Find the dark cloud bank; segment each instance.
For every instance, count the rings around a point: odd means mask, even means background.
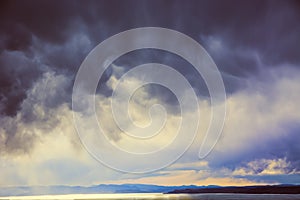
[[[190,36],[202,44],[210,54],[222,73],[228,96],[246,87],[249,80],[266,79],[269,77],[261,75],[265,70],[275,68],[282,65],[289,65],[298,72],[300,64],[300,5],[298,1],[133,1],[116,1],[0,1],[0,101],[1,127],[5,130],[1,140],[1,153],[24,152],[29,152],[37,136],[33,133],[21,137],[17,132],[17,123],[28,124],[35,124],[48,123],[55,126],[55,116],[41,120],[30,108],[36,104],[40,104],[46,112],[51,113],[51,109],[55,108],[64,103],[70,104],[72,85],[76,72],[84,58],[92,48],[105,39],[121,31],[133,28],[148,26],[164,27],[180,31]],[[124,56],[115,61],[117,65],[125,66],[125,70],[135,65],[155,60],[173,66],[184,74],[189,79],[200,95],[207,92],[204,84],[187,62],[169,53],[152,50],[147,50],[129,53],[128,57]],[[286,130],[291,130],[292,134],[281,140],[276,140],[275,143],[279,150],[275,152],[275,157],[287,157],[299,171],[299,149],[295,142],[299,141],[299,126]],[[46,99],[32,97],[32,88],[48,74],[64,77],[61,87],[61,91],[53,93]],[[153,88],[153,94],[159,96],[166,93]],[[163,98],[168,103],[173,101],[167,98]],[[103,77],[101,81],[106,82],[107,77]],[[47,129],[42,125],[41,129]],[[263,152],[265,147],[261,147]]]

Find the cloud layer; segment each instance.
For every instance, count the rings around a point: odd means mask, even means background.
[[[300,7],[297,1],[251,1],[247,2],[231,1],[191,1],[187,3],[180,1],[130,1],[125,2],[113,1],[61,1],[57,3],[50,1],[30,1],[26,2],[6,1],[1,2],[0,11],[0,158],[0,185],[44,185],[55,184],[88,185],[100,183],[115,183],[132,182],[175,185],[186,184],[212,184],[235,185],[269,183],[299,183],[300,150],[299,145],[300,116],[299,112],[300,88],[300,36]],[[217,145],[205,160],[198,160],[197,154],[211,115],[210,111],[209,96],[205,83],[188,62],[171,53],[151,49],[131,52],[118,58],[110,67],[100,81],[96,96],[97,102],[97,114],[109,139],[115,144],[132,151],[139,147],[146,151],[156,149],[164,145],[174,134],[179,118],[178,102],[173,94],[166,88],[157,86],[147,86],[138,90],[130,105],[130,112],[135,123],[142,126],[149,122],[148,109],[151,105],[158,103],[163,105],[167,111],[168,119],[163,135],[139,146],[131,144],[113,121],[110,104],[113,88],[122,75],[135,66],[150,62],[156,62],[171,66],[185,76],[194,88],[197,95],[200,108],[201,120],[198,136],[191,147],[178,162],[163,170],[149,174],[140,175],[124,174],[110,169],[93,160],[80,143],[73,122],[73,111],[71,107],[72,87],[76,73],[82,61],[97,44],[120,31],[145,26],[156,26],[178,30],[190,36],[204,46],[216,63],[223,77],[227,93],[227,115],[223,133]],[[123,83],[124,89],[141,81],[134,78]]]

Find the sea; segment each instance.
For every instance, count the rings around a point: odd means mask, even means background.
[[[42,199],[49,200],[132,200],[166,200],[210,200],[300,200],[300,194],[219,194],[221,193],[213,194],[215,193],[209,194],[173,194],[151,193],[130,193],[126,194],[79,194],[57,195],[51,195],[29,196],[20,196],[0,197],[1,200],[22,200],[44,200]]]

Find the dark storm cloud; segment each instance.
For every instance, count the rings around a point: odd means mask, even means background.
[[[63,114],[58,107],[63,103],[61,99],[66,99],[67,93],[64,93],[69,86],[70,80],[63,75],[58,75],[53,72],[48,72],[38,79],[32,88],[26,91],[26,98],[20,106],[20,109],[15,117],[1,116],[0,121],[0,154],[9,153],[15,154],[24,153],[29,153],[33,148],[36,140],[41,136],[50,133],[55,127],[61,123],[61,119]]]
[[[256,52],[264,62],[299,62],[299,52],[298,42],[299,24],[300,19],[297,4],[293,2],[283,1],[274,2],[260,1],[243,2],[233,1],[222,2],[216,1],[191,1],[187,2],[177,1],[161,1],[157,2],[147,1],[128,1],[124,2],[112,1],[62,1],[58,2],[46,1],[29,1],[25,2],[9,1],[3,1],[1,7],[0,17],[1,33],[1,51],[25,51],[30,55],[35,53],[31,48],[34,44],[33,37],[38,38],[42,43],[61,46],[58,50],[50,52],[44,52],[43,58],[49,66],[58,70],[74,74],[88,51],[65,49],[63,45],[79,32],[86,35],[90,40],[91,44],[88,50],[109,36],[128,29],[143,26],[158,26],[170,28],[184,32],[203,44],[215,60],[218,67],[223,71],[236,76],[245,76],[257,72],[258,68],[257,58],[254,54],[242,53],[246,50]],[[220,40],[224,51],[213,50],[210,46],[207,36],[211,36],[211,41]],[[11,82],[17,79],[20,74],[5,76],[3,81]],[[24,98],[24,92],[14,98],[15,105],[19,104]],[[12,109],[4,113],[11,115],[15,114],[18,106],[12,106]],[[240,83],[230,84],[229,91]],[[2,95],[7,96],[9,92],[3,91]],[[30,84],[26,83],[24,89],[26,90]],[[31,70],[39,70],[34,65]],[[34,79],[28,78],[28,82]],[[232,82],[231,79],[225,82]],[[1,70],[6,67],[1,66]]]
[[[291,1],[197,1],[129,1],[2,1],[0,8],[0,111],[2,116],[16,117],[19,112],[25,112],[21,105],[28,97],[28,92],[48,71],[64,76],[69,80],[73,80],[76,73],[83,59],[94,46],[108,37],[122,31],[132,28],[147,26],[155,26],[169,28],[183,32],[201,43],[208,51],[222,72],[227,92],[232,93],[242,88],[249,76],[254,76],[260,72],[263,64],[267,63],[269,67],[283,63],[291,63],[295,66],[300,65],[300,37],[298,37],[300,30],[299,24],[300,20],[299,3]],[[121,59],[116,63],[121,66],[129,67],[133,65],[155,60],[175,67],[189,79],[199,95],[207,94],[207,90],[204,84],[186,62],[169,54],[163,54],[148,51],[141,53],[133,54],[127,58]],[[72,81],[63,86],[65,95],[59,95],[43,104],[45,111],[54,108],[63,103],[70,103],[71,97]],[[162,96],[163,100],[170,103],[174,102],[167,92],[154,87],[151,92],[156,96]],[[30,112],[22,115],[21,122],[32,122],[37,119]],[[14,128],[6,133],[7,138],[16,138]],[[32,139],[21,138],[13,142],[21,144],[24,140],[32,141]],[[102,81],[105,82],[111,74],[109,69]],[[28,105],[27,111],[31,111]]]
[[[20,109],[20,104],[26,96],[26,92],[32,85],[34,81],[41,76],[43,71],[40,66],[44,64],[35,59],[36,53],[33,48],[33,37],[36,37],[46,43],[57,43],[61,44],[67,36],[66,31],[69,19],[67,18],[68,12],[62,9],[63,4],[52,4],[46,1],[42,3],[33,1],[25,3],[26,2],[3,1],[1,6],[0,17],[0,49],[0,64],[1,82],[5,84],[0,84],[1,102],[4,108],[1,110],[1,114],[12,116],[16,115],[18,109]]]
[[[65,73],[69,76],[74,76],[83,59],[91,49],[94,46],[109,36],[129,27],[128,22],[133,16],[127,18],[126,22],[123,21],[129,13],[127,8],[124,10],[117,6],[117,2],[93,1],[87,2],[59,1],[61,2],[43,1],[29,1],[25,2],[11,1],[2,1],[0,11],[0,44],[1,62],[0,75],[2,73],[0,89],[2,102],[5,108],[0,112],[5,115],[14,116],[19,108],[20,103],[26,98],[26,90],[30,88],[35,80],[42,75],[45,70],[41,70],[41,65],[45,65],[49,68],[60,73]],[[17,63],[21,66],[10,62],[10,58],[6,56],[7,52],[19,52],[21,58],[17,57],[16,59],[23,59],[31,61],[38,59],[40,63],[28,65],[24,62],[25,68],[22,63]],[[84,48],[80,46],[64,46],[68,43],[72,43],[71,39],[77,41],[81,38],[72,38],[80,33],[91,41],[88,47]],[[13,82],[20,82],[20,89],[15,89]],[[31,76],[23,76],[25,72]],[[123,27],[121,22],[125,22]],[[72,88],[69,88],[69,94]],[[129,5],[133,5],[129,1]],[[23,70],[19,71],[20,67]]]
[[[15,1],[3,1],[1,8],[1,24],[2,28],[1,31],[5,36],[4,43],[8,49],[17,50],[22,50],[27,48],[31,46],[33,36],[36,36],[46,42],[56,43],[60,44],[64,42],[69,36],[68,30],[72,23],[74,15],[74,4],[70,4],[66,1],[62,1],[58,3],[53,3],[50,1],[46,1],[42,2],[36,1],[21,2]]]
[[[32,81],[36,79],[39,75],[41,73],[37,63],[26,56],[23,52],[9,51],[3,51],[0,56],[1,75],[0,84],[0,103],[2,104],[2,108],[0,110],[2,114],[12,115],[16,115],[17,110],[19,109],[19,105],[26,96],[26,90],[32,85]]]

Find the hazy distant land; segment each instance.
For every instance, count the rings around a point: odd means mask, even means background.
[[[138,184],[123,184],[119,185],[111,184],[99,184],[101,185],[87,186],[89,187],[77,186],[47,186],[25,187],[4,187],[0,188],[0,196],[23,196],[46,195],[85,194],[106,194],[145,193],[184,194],[216,193],[224,193],[257,194],[300,194],[300,185],[284,185],[262,186],[255,186],[233,187],[223,187],[215,185],[203,186],[190,185],[174,186],[162,186],[158,185]]]

